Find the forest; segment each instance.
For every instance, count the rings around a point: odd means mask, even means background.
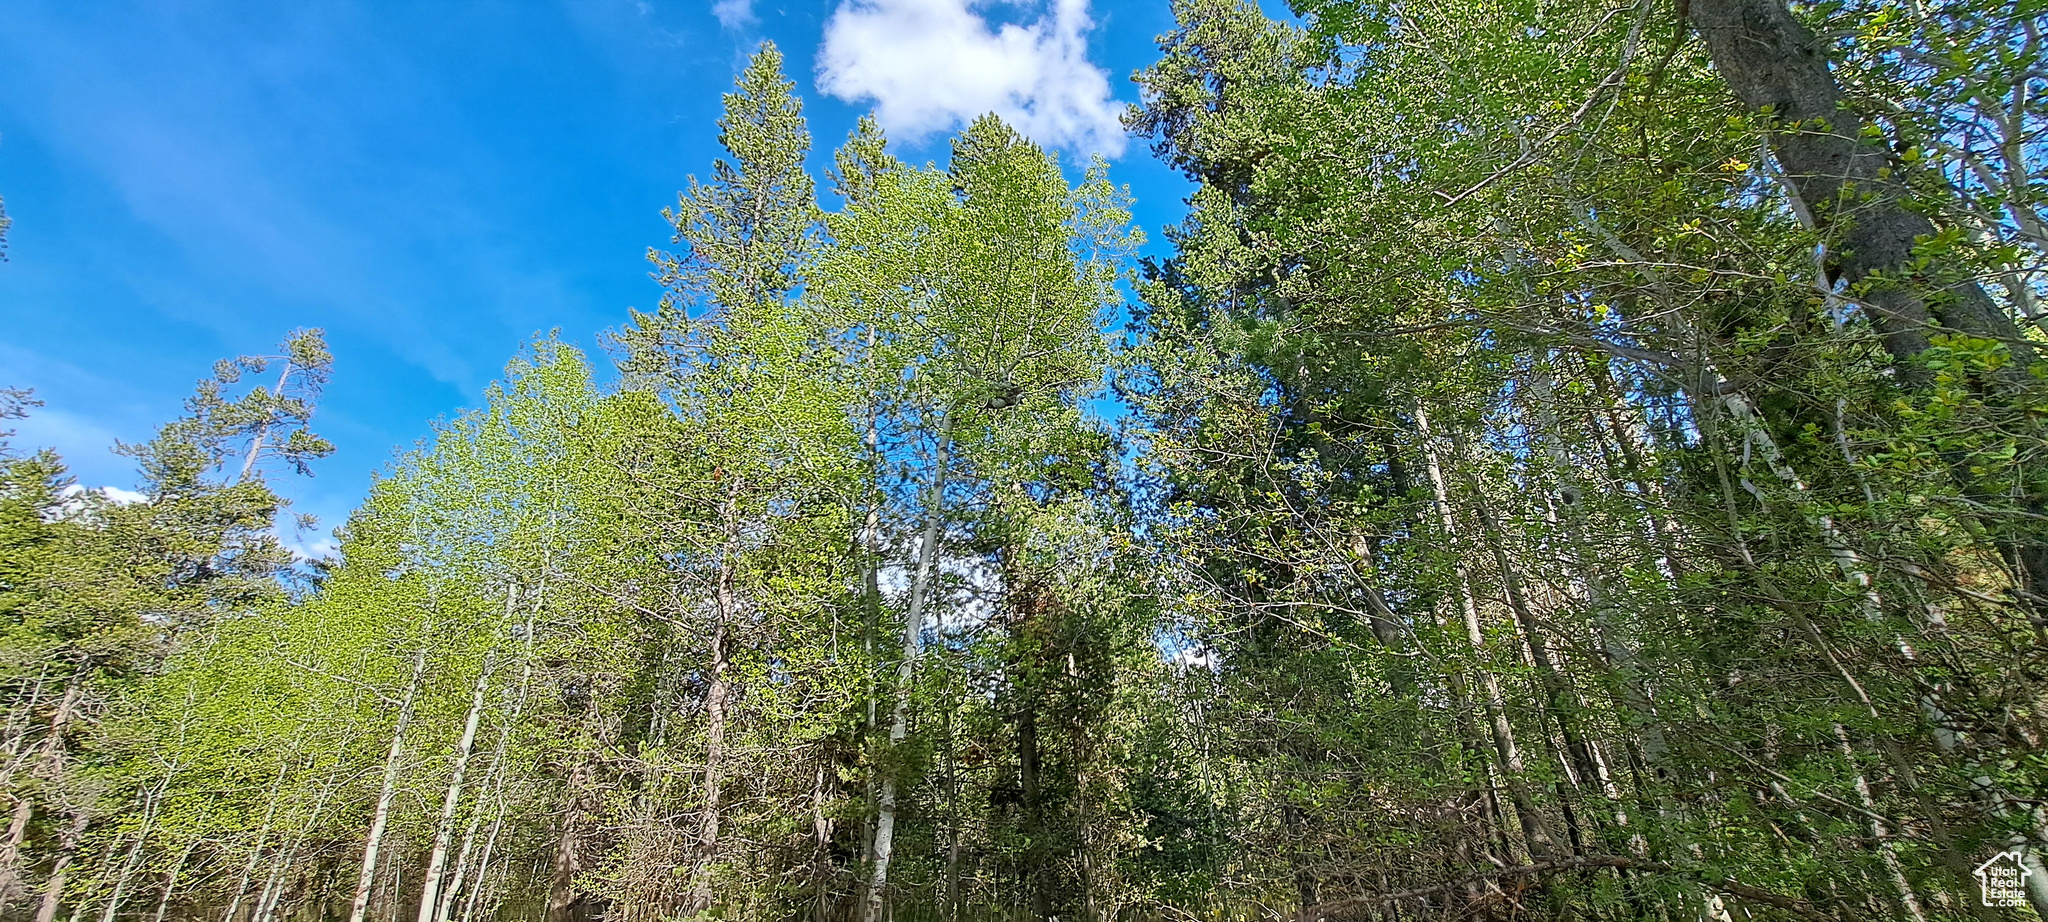
[[[2004,920],[2048,912],[2048,69],[2041,0],[1301,0],[1281,19],[1244,0],[1180,0],[1124,125],[1196,188],[1153,258],[1105,161],[1076,168],[990,115],[959,131],[943,164],[901,161],[870,118],[811,173],[813,141],[780,53],[761,45],[723,102],[721,158],[685,182],[650,261],[666,297],[605,333],[600,357],[543,334],[477,403],[390,462],[326,559],[296,560],[281,541],[289,481],[332,451],[313,418],[337,364],[318,329],[292,331],[273,354],[224,359],[152,439],[131,445],[141,500],[81,488],[54,452],[0,441],[0,918],[39,922],[735,922],[1654,920]],[[34,393],[7,389],[0,419],[37,412]]]

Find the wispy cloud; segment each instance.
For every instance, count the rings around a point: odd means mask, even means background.
[[[133,467],[132,462],[112,455],[110,451],[117,439],[117,431],[105,421],[54,407],[35,409],[26,419],[9,421],[8,426],[18,432],[12,441],[16,450],[27,452],[48,448],[57,450],[74,473],[90,481],[119,477]]]
[[[729,30],[739,30],[752,25],[757,21],[752,9],[752,0],[716,0],[712,7],[712,12],[723,27]]]
[[[980,10],[991,6],[971,0],[844,0],[828,22],[819,56],[819,85],[825,92],[850,102],[873,101],[877,119],[892,134],[913,139],[948,129],[992,111],[1035,140],[1050,146],[1115,156],[1123,151],[1126,140],[1117,117],[1121,106],[1111,99],[1106,72],[1088,60],[1086,37],[1093,25],[1088,0],[1053,0],[1043,9],[1025,0],[1024,10],[1038,14],[1030,22],[995,25]]]
[[[299,561],[305,561],[334,558],[339,554],[340,545],[331,532],[311,535],[282,529],[280,536],[282,545]]]
[[[315,4],[268,33],[253,37],[207,14],[126,25],[101,35],[55,15],[27,23],[0,46],[30,90],[13,109],[40,141],[65,154],[119,198],[131,218],[153,230],[216,283],[202,296],[182,280],[168,285],[141,274],[127,280],[150,307],[234,342],[247,334],[253,310],[242,298],[267,300],[264,310],[318,315],[324,326],[373,331],[379,343],[443,384],[473,392],[489,374],[462,347],[464,331],[411,307],[425,289],[453,287],[410,264],[413,252],[463,237],[488,221],[476,211],[446,206],[447,171],[402,164],[371,177],[359,166],[394,144],[443,144],[461,156],[468,138],[451,131],[431,134],[416,126],[449,122],[443,91],[418,63],[382,43],[366,24],[342,10]],[[412,126],[390,134],[365,130],[372,124]]]

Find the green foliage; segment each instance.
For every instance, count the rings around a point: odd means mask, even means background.
[[[1127,124],[1198,186],[1164,256],[1132,272],[1131,198],[1098,159],[1072,183],[1055,157],[991,115],[954,137],[945,166],[904,164],[866,117],[831,158],[832,211],[818,205],[802,106],[772,44],[749,59],[717,123],[727,153],[667,211],[678,252],[650,251],[665,297],[615,333],[616,389],[552,335],[519,354],[481,400],[383,472],[316,587],[292,595],[265,460],[300,470],[330,448],[307,428],[332,362],[316,331],[294,334],[276,356],[223,361],[177,419],[139,447],[145,502],[78,490],[52,454],[0,454],[0,681],[7,689],[5,788],[17,808],[0,852],[0,900],[113,918],[592,919],[1533,919],[1981,918],[1971,868],[2006,848],[2038,861],[2048,780],[2039,671],[2048,552],[2048,365],[2040,364],[2039,10],[1967,0],[1910,5],[1691,0],[1683,22],[1659,5],[1303,0],[1289,25],[1235,0],[1180,0]],[[1708,39],[1731,29],[1826,57],[1821,83],[1750,110],[1757,72]],[[1797,144],[1843,142],[1840,200],[1806,201]],[[1845,277],[1860,230],[1890,226],[1898,258]],[[1127,284],[1142,298],[1127,336],[1111,342]],[[1844,100],[1824,117],[1785,118],[1812,97]],[[1794,54],[1761,71],[1813,79]],[[5,390],[0,420],[34,404]]]

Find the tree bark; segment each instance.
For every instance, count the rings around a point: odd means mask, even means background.
[[[521,672],[517,693],[509,713],[504,715],[499,728],[500,733],[491,758],[489,775],[478,795],[475,807],[481,815],[487,796],[497,802],[475,864],[475,874],[463,903],[463,919],[473,918],[486,881],[498,837],[505,820],[503,792],[507,770],[505,757],[510,738],[518,725],[528,698],[532,679],[536,621],[541,604],[540,592],[546,587],[544,582],[536,591],[527,609],[522,639]],[[451,909],[443,908],[443,919],[452,917]]]
[[[143,815],[135,840],[124,859],[102,914],[101,922],[113,922],[127,886],[139,864],[142,853],[152,829],[161,796],[169,783],[171,775],[167,774],[161,782],[145,796]]]
[[[1777,908],[1799,918],[1819,922],[1830,922],[1830,918],[1803,901],[1729,879],[1695,875],[1661,862],[1611,856],[1587,856],[1552,861],[1534,862],[1528,865],[1487,871],[1447,883],[1401,891],[1345,898],[1324,903],[1314,908],[1318,915],[1334,913],[1341,910],[1394,904],[1466,887],[1473,883],[1528,876],[1544,876],[1567,872],[1604,868],[1623,870],[1632,869],[1689,879],[1714,890]]]
[[[1045,871],[1044,820],[1040,787],[1040,752],[1037,721],[1037,703],[1032,689],[1026,685],[1017,724],[1017,738],[1019,770],[1026,838],[1021,870],[1033,919],[1044,920],[1050,915]]]
[[[74,863],[79,845],[90,819],[90,812],[81,806],[73,816],[72,821],[60,838],[60,850],[46,885],[42,901],[34,922],[54,922],[58,911],[69,872]]]
[[[1952,718],[1939,708],[1931,694],[1923,697],[1921,703],[1940,749],[1952,757],[1961,757],[1965,771],[1970,775],[1972,794],[1986,807],[1990,814],[2008,822],[2018,819],[2032,835],[2022,832],[2012,833],[2007,843],[2029,871],[2022,879],[2031,907],[2044,919],[2048,919],[2048,862],[2043,861],[2041,848],[2036,844],[2048,830],[2040,805],[2015,799],[1984,772],[1980,763],[1964,751],[1964,737],[1954,729]]]
[[[1892,841],[1887,825],[1878,818],[1878,805],[1874,798],[1870,784],[1858,764],[1856,755],[1846,729],[1837,722],[1832,728],[1845,764],[1851,771],[1854,789],[1865,812],[1873,838],[1877,844],[1889,878],[1906,913],[1915,922],[1927,922],[1922,906],[1898,859],[1896,843]]]
[[[195,838],[182,849],[166,875],[162,893],[153,916],[153,922],[164,922],[179,878],[190,855],[198,846],[202,840]]]
[[[280,761],[278,777],[271,790],[255,844],[238,880],[229,906],[223,916],[223,922],[235,922],[251,881],[261,860],[261,856],[273,827],[275,816],[285,777],[289,770],[289,760]]]
[[[962,833],[960,827],[960,799],[957,768],[957,752],[952,725],[952,706],[949,701],[945,719],[946,727],[943,748],[945,783],[946,843],[945,897],[946,917],[950,922],[960,922],[962,907]]]
[[[581,847],[583,813],[592,810],[590,784],[592,756],[586,753],[579,755],[566,783],[567,797],[554,848],[553,869],[544,922],[568,922],[580,896],[576,887],[576,877],[583,868]]]
[[[1523,777],[1526,771],[1513,728],[1506,711],[1505,696],[1496,675],[1476,662],[1484,654],[1484,637],[1474,596],[1474,581],[1461,553],[1453,559],[1457,595],[1467,639],[1475,659],[1475,669],[1481,688],[1483,706],[1491,727],[1491,736],[1503,777],[1533,859],[1540,861],[1556,856],[1557,848],[1546,822],[1530,797]],[[1425,410],[1417,406],[1416,417],[1437,512],[1446,537],[1457,543],[1458,529],[1449,501],[1448,486],[1435,446],[1428,444],[1433,437]]]
[[[320,820],[339,783],[330,778],[313,805],[296,834],[287,836],[284,846],[278,853],[269,879],[252,915],[252,922],[270,922],[287,889],[285,883],[309,836],[319,828]]]
[[[826,810],[832,794],[833,773],[828,757],[821,754],[816,765],[813,792],[813,881],[814,893],[813,922],[827,922],[830,916],[830,889],[832,874],[830,851],[834,823]]]
[[[1889,352],[1901,362],[1900,375],[1910,376],[1906,361],[1926,350],[1935,325],[2026,349],[2019,327],[1973,281],[1942,285],[1913,269],[1915,239],[1937,233],[1932,220],[1907,208],[1908,192],[1889,178],[1890,157],[1884,148],[1864,141],[1864,121],[1848,108],[1818,40],[1789,10],[1783,0],[1690,0],[1689,18],[1703,38],[1717,71],[1742,102],[1753,110],[1766,110],[1786,129],[1772,133],[1772,147],[1794,196],[1820,229],[1839,232],[1839,248],[1830,255],[1831,268],[1853,287],[1883,274],[1862,297]]]
[[[82,669],[71,677],[48,726],[48,734],[36,756],[32,775],[48,783],[54,782],[63,771],[64,735],[75,715],[84,690],[84,673]],[[35,809],[35,799],[31,792],[17,790],[10,792],[16,801],[4,843],[0,843],[0,902],[10,900],[21,885],[22,850]]]
[[[944,517],[944,494],[949,474],[953,417],[951,413],[941,430],[925,502],[925,526],[920,543],[906,619],[901,662],[898,666],[894,704],[887,750],[892,756],[907,736],[908,709],[916,660],[920,653],[924,615]],[[874,868],[865,894],[862,922],[880,922],[893,847],[897,794],[894,760],[884,768],[878,800],[874,853]]]
[[[428,651],[424,643],[416,655],[412,673],[397,717],[388,751],[378,798],[366,840],[361,870],[352,903],[349,922],[364,922],[369,910],[383,837],[388,825],[400,770],[404,744],[404,735],[413,715],[415,699],[423,678]]]
[[[456,746],[451,772],[427,866],[424,872],[418,922],[438,922],[440,907],[440,895],[449,847],[451,843],[466,772],[472,753],[488,689],[492,667],[490,654],[486,654],[476,682],[462,732]],[[515,589],[508,589],[507,616],[513,601]]]
[[[478,832],[482,827],[483,810],[487,791],[480,791],[472,802],[472,811],[460,844],[457,848],[455,860],[448,873],[449,881],[441,890],[439,903],[435,910],[435,919],[446,920],[450,918],[456,900],[461,894],[470,869]],[[487,788],[490,780],[487,776],[479,788]]]
[[[267,922],[278,903],[282,898],[286,876],[289,872],[293,849],[287,848],[272,867],[250,915],[250,922]]]
[[[1690,0],[1689,18],[1703,38],[1717,71],[1745,106],[1768,112],[1784,129],[1772,132],[1771,145],[1796,208],[1807,222],[1836,238],[1828,260],[1830,272],[1852,286],[1893,358],[1895,373],[1910,387],[1925,387],[1931,379],[1915,359],[1931,346],[1931,335],[1946,330],[2007,344],[2015,359],[1993,374],[1991,383],[2008,394],[2031,383],[2027,367],[2036,354],[2016,322],[1973,280],[1946,282],[1931,277],[1916,263],[1915,241],[1938,233],[1932,220],[1908,207],[1912,196],[1890,177],[1890,156],[1883,147],[1865,142],[1863,120],[1849,107],[1818,40],[1790,11],[1783,0]],[[2048,542],[2020,536],[2001,547],[2031,608],[2048,604]],[[1957,462],[1952,473],[1966,495],[1985,501],[1976,477]],[[2037,494],[2022,499],[2025,513],[2042,515],[2048,506]]]
[[[237,476],[237,482],[247,482],[254,470],[270,431],[271,425],[267,423],[260,427],[251,442]],[[284,368],[279,377],[274,395],[281,397],[288,382],[290,373],[295,369],[295,364],[289,359],[283,360]]]
[[[697,913],[711,908],[713,868],[718,856],[721,817],[722,777],[726,755],[727,720],[730,695],[728,631],[737,618],[736,567],[739,528],[737,502],[738,487],[735,482],[721,508],[724,532],[715,590],[714,622],[710,639],[710,681],[706,696],[706,741],[702,801],[698,833],[698,854],[688,912]]]
[[[1563,742],[1560,763],[1568,769],[1565,778],[1575,788],[1600,778],[1579,718],[1585,707],[1552,658],[1551,644],[1529,604],[1520,575],[1505,549],[1506,534],[1484,498],[1477,496],[1477,486],[1468,479],[1468,489],[1475,491],[1474,509],[1501,580],[1511,614],[1522,635],[1529,661],[1543,694],[1542,707],[1557,727]],[[1587,567],[1583,575],[1589,587],[1598,587],[1598,576]],[[1568,825],[1575,822],[1569,801],[1563,802]],[[1597,590],[1589,589],[1589,605],[1598,605]]]

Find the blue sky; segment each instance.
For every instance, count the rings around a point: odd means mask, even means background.
[[[308,544],[342,521],[392,452],[430,434],[431,420],[472,404],[520,345],[550,328],[595,354],[598,334],[658,300],[643,254],[670,239],[659,210],[715,157],[718,98],[760,39],[777,41],[808,108],[820,168],[860,114],[877,111],[905,159],[943,158],[949,128],[992,108],[1074,161],[1090,150],[1114,155],[1114,178],[1132,186],[1154,252],[1162,224],[1178,220],[1187,187],[1112,123],[1171,18],[1164,0],[803,0],[590,0],[558,3],[100,2],[0,0],[0,193],[11,218],[10,262],[0,263],[0,386],[32,386],[47,404],[18,426],[17,446],[56,447],[87,486],[133,486],[130,462],[107,451],[114,440],[145,440],[220,357],[268,351],[293,327],[324,327],[338,363],[314,425],[339,447],[311,480],[279,477],[281,490],[324,522]]]

